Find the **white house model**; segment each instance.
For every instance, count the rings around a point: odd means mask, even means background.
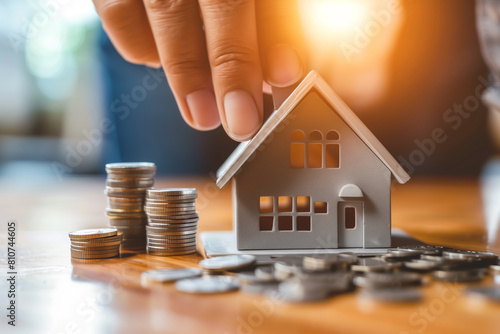
[[[392,176],[400,183],[407,182],[411,178],[354,113],[316,72],[311,72],[275,112],[269,118],[254,138],[241,144],[221,167],[217,173],[217,185],[222,188],[229,180],[233,179],[233,192],[234,224],[236,232],[236,245],[239,250],[318,249],[319,245],[323,248],[374,248],[391,246],[391,180]]]

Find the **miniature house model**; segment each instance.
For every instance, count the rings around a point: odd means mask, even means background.
[[[269,118],[255,137],[239,146],[217,172],[217,185],[222,188],[229,180],[233,179],[233,195],[234,221],[237,250],[315,249],[322,248],[366,248],[391,247],[391,182],[392,176],[401,184],[409,180],[409,176],[405,171],[352,111],[316,72],[311,72],[276,111]]]

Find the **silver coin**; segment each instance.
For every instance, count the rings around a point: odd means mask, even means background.
[[[284,301],[291,302],[306,302],[323,300],[329,297],[330,292],[326,284],[323,283],[303,281],[297,278],[293,278],[280,283],[278,288],[280,295]]]
[[[147,238],[148,243],[153,244],[174,244],[191,243],[195,243],[197,239],[196,238],[176,239],[158,239],[150,238],[148,235]]]
[[[141,274],[141,280],[143,283],[152,282],[150,281],[163,283],[166,282],[171,282],[183,279],[198,277],[202,276],[202,270],[195,268],[181,268],[179,269],[166,269],[152,270],[146,271]]]
[[[191,250],[196,248],[196,243],[190,244],[185,245],[185,244],[170,245],[166,244],[163,245],[151,244],[148,243],[147,246],[148,251],[156,252],[157,250],[158,252],[165,251],[170,251],[174,252],[181,251],[186,251]]]
[[[358,272],[362,272],[385,271],[389,271],[400,267],[402,263],[396,262],[386,262],[382,260],[374,258],[359,258],[358,263],[351,265],[351,270]]]
[[[379,256],[384,260],[387,261],[404,261],[412,259],[418,259],[422,253],[422,252],[416,250],[406,249],[389,249],[387,253]]]
[[[152,189],[148,190],[147,195],[151,197],[158,196],[185,196],[198,194],[196,188],[163,188],[161,189]]]
[[[156,164],[149,162],[117,162],[115,163],[109,163],[105,165],[106,170],[107,169],[113,170],[134,169],[143,168],[147,169],[151,169],[156,168]]]
[[[456,250],[452,251],[444,251],[443,256],[444,258],[460,260],[469,260],[480,259],[489,264],[495,264],[498,260],[498,255],[488,252],[471,251],[465,250]]]
[[[416,302],[422,300],[422,293],[418,289],[414,288],[383,288],[379,289],[364,289],[359,293],[359,297],[363,299],[368,299],[380,302],[398,303],[405,302]]]
[[[299,271],[303,269],[303,258],[298,256],[285,256],[277,258],[274,264],[275,271],[274,272],[275,277],[279,280],[284,280],[293,276]]]
[[[255,269],[255,276],[261,280],[268,281],[272,281],[276,280],[274,273],[275,272],[274,265],[272,266],[266,265],[268,266],[260,266]]]
[[[367,272],[366,275],[360,276],[355,277],[353,281],[356,286],[364,288],[369,288],[374,289],[388,287],[395,287],[411,285],[418,285],[422,284],[422,276],[416,273],[395,272],[391,273],[385,272]]]
[[[303,260],[303,267],[308,270],[319,270],[328,271],[334,269],[345,268],[349,265],[354,264],[357,260],[357,256],[353,254],[341,253],[337,254],[318,254],[310,256],[305,256]]]
[[[153,221],[172,220],[183,220],[190,219],[199,218],[199,216],[197,212],[194,212],[194,213],[178,215],[159,215],[152,217],[153,216],[148,217],[148,221]]]
[[[210,270],[226,270],[240,268],[248,266],[254,263],[257,259],[252,255],[248,255],[245,254],[241,255],[232,255],[216,257],[205,259],[199,262],[199,267]]]
[[[166,232],[185,231],[189,231],[196,230],[198,225],[199,224],[196,223],[192,224],[176,224],[168,226],[155,226],[147,225],[145,226],[145,230],[149,233],[155,233],[160,234]]]
[[[436,269],[439,265],[439,263],[435,261],[431,261],[419,259],[413,259],[413,260],[406,262],[403,263],[404,267],[405,267],[412,270],[423,272],[430,271]]]
[[[351,289],[352,285],[352,281],[354,274],[353,272],[342,270],[343,271],[329,272],[315,272],[309,273],[301,272],[297,273],[296,278],[306,282],[324,284],[326,289],[331,293],[338,293],[345,292]]]
[[[205,276],[201,278],[195,278],[179,280],[175,284],[176,290],[188,293],[210,294],[219,293],[237,290],[239,287],[238,281],[230,276]]]
[[[195,203],[197,196],[198,195],[186,196],[165,196],[153,198],[149,197],[146,193],[146,202],[149,203]]]
[[[431,275],[433,279],[438,281],[455,282],[477,282],[482,280],[484,276],[484,271],[477,269],[473,269],[469,270],[438,270],[434,271]]]
[[[110,178],[108,177],[106,181],[106,185],[111,187],[128,188],[149,188],[153,186],[154,184],[154,179],[152,178],[120,178],[116,179]]]
[[[162,222],[148,222],[148,225],[152,227],[160,227],[173,228],[186,227],[197,226],[198,222],[198,218],[193,220],[189,220],[185,221],[179,220],[181,221],[173,221],[169,220]]]
[[[490,286],[470,287],[466,288],[465,291],[466,295],[470,297],[481,298],[489,300],[495,302],[500,303],[500,286],[496,285],[497,286]]]

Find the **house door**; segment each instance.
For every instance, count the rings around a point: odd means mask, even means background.
[[[359,201],[342,201],[338,203],[338,248],[347,247],[363,247],[364,243],[364,225],[363,202]]]

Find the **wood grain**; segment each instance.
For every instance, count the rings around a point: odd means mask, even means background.
[[[20,189],[8,185],[0,190],[4,204],[1,215],[2,222],[15,218],[19,223],[18,264],[19,332],[34,333],[293,333],[487,333],[500,333],[500,305],[468,298],[461,293],[466,284],[445,284],[431,281],[423,289],[426,298],[418,303],[392,305],[363,301],[354,293],[334,297],[325,302],[306,304],[290,304],[269,298],[236,292],[210,296],[189,295],[175,291],[172,285],[141,286],[140,275],[143,270],[162,268],[195,267],[202,256],[155,257],[144,254],[124,253],[121,258],[105,260],[97,264],[70,264],[68,231],[77,229],[107,225],[104,215],[105,199],[103,193],[105,179],[99,178],[67,179],[61,184]],[[395,185],[393,191],[393,225],[428,243],[467,249],[487,250],[500,252],[499,244],[486,244],[486,233],[478,181],[470,179],[416,179],[405,185]],[[196,186],[199,192],[200,231],[231,229],[231,203],[229,186],[218,191],[212,179],[208,179],[164,179],[157,182],[157,187]],[[1,265],[5,268],[5,251],[6,237],[3,229],[1,236]],[[494,284],[491,275],[483,284]],[[0,325],[1,333],[6,323],[3,319]]]

